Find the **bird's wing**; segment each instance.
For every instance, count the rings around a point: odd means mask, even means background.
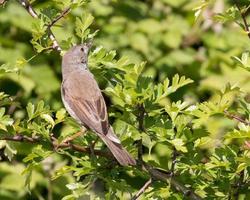
[[[108,117],[107,114],[106,105],[103,97],[97,83],[92,75],[89,71],[85,70],[84,72],[72,72],[63,82],[62,86],[62,90],[64,101],[71,110],[71,113],[70,113],[73,118],[77,117],[81,122],[89,128],[100,134],[107,134],[109,129]]]

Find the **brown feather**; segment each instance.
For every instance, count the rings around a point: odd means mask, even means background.
[[[102,134],[106,134],[108,132],[109,126],[108,118],[107,114],[106,105],[104,99],[98,86],[93,76],[87,69],[84,73],[80,71],[72,72],[68,78],[64,81],[62,86],[64,89],[64,100],[66,101],[77,116],[86,126],[95,131]]]
[[[110,150],[121,165],[135,165],[135,161],[129,154],[121,145],[119,140],[115,134],[114,134],[112,129],[109,125],[107,111],[105,102],[97,83],[94,78],[92,74],[87,70],[76,70],[67,75],[68,76],[64,80],[62,86],[62,97],[66,108],[72,117],[82,124],[86,126],[97,133],[98,136],[103,140]]]

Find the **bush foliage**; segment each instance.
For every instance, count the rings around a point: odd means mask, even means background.
[[[132,0],[121,1],[117,0],[77,0],[29,1],[2,0],[0,10],[0,165],[0,199],[61,199],[65,200],[84,199],[249,199],[250,145],[250,83],[249,52],[250,36],[247,23],[249,10],[248,1],[229,2],[225,1],[156,0],[152,1]],[[74,138],[80,129],[79,125],[68,115],[62,104],[60,94],[61,72],[61,57],[72,45],[93,39],[93,46],[89,56],[89,66],[98,81],[106,100],[111,124],[124,146],[137,161],[137,165],[124,167],[118,165],[102,142],[98,139],[93,150],[91,144],[98,138],[91,131]]]

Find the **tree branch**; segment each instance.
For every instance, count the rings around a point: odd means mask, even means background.
[[[145,164],[144,166],[149,173],[150,173],[152,178],[156,180],[158,180],[169,183],[170,181],[171,186],[176,190],[182,193],[184,196],[189,198],[193,200],[201,200],[202,198],[196,194],[189,188],[188,188],[183,184],[179,182],[176,178],[177,177],[172,177],[171,173],[168,173],[164,171],[157,169],[153,168],[150,166]]]
[[[246,31],[249,38],[250,40],[250,34],[249,27],[247,22],[245,13],[242,12],[240,7],[239,2],[240,1],[236,0],[234,1],[237,8],[240,13],[241,17],[242,18],[245,30]]]
[[[240,177],[239,178],[234,186],[235,187],[235,191],[233,195],[233,199],[239,199],[240,193],[240,191],[244,183],[243,181],[244,177],[244,171],[241,171],[240,173]]]
[[[65,9],[64,9],[59,16],[52,20],[50,24],[48,26],[49,29],[57,23],[57,21],[58,21],[62,18],[64,17],[70,12],[71,8],[69,7]]]
[[[40,141],[39,138],[40,137],[30,137],[23,135],[18,134],[14,136],[5,136],[0,138],[0,140],[14,141],[19,142],[23,142],[34,143],[38,143]]]
[[[249,126],[250,124],[250,122],[247,121],[236,115],[232,114],[225,110],[224,112],[225,116],[231,119],[233,119],[242,123],[244,123],[244,124]]]
[[[174,176],[175,166],[176,166],[178,153],[177,149],[174,147],[173,148],[173,152],[171,157],[172,161],[171,170],[171,175]],[[173,139],[175,139],[177,134],[177,131],[175,126],[174,129],[174,135]]]
[[[159,180],[168,183],[170,183],[173,188],[179,192],[181,192],[185,197],[189,197],[191,199],[197,200],[201,200],[201,197],[200,197],[196,194],[189,188],[187,188],[184,184],[177,180],[177,177],[173,177],[171,172],[167,172],[159,169],[156,169],[145,163],[142,163],[143,170],[149,173],[153,180]],[[64,142],[59,144],[58,144],[56,139],[55,138],[52,144],[52,145],[54,149],[60,149],[68,148],[75,151],[84,153],[89,154],[91,154],[91,150],[90,148],[86,148],[79,145],[73,144],[69,142],[65,143]],[[18,142],[26,142],[34,144],[37,143],[41,142],[41,138],[37,137],[30,137],[18,134],[19,135],[2,137],[0,139],[1,140],[13,141]],[[110,152],[94,149],[93,150],[95,155],[96,155],[110,159],[114,158]],[[151,183],[150,184],[149,181],[137,192],[138,197],[142,194]],[[141,168],[140,163],[136,166]]]
[[[31,5],[28,0],[18,0],[19,2],[27,11],[33,18],[38,18],[38,15]],[[48,27],[48,33],[49,37],[51,40],[53,44],[52,48],[57,51],[61,52],[62,49],[61,48],[52,31],[51,30],[51,26],[53,25],[49,26]],[[55,24],[61,17],[57,20],[52,20],[56,22],[52,23]]]
[[[145,131],[144,125],[144,121],[145,109],[143,105],[144,104],[142,104],[138,106],[139,113],[137,117],[138,123],[139,123],[138,126],[139,131],[141,132]],[[138,150],[138,161],[139,165],[142,165],[143,161],[142,157],[143,153],[143,150],[142,139],[140,139],[137,144]]]
[[[150,178],[143,186],[136,194],[133,198],[132,196],[132,200],[137,200],[145,191],[151,184],[152,182],[152,178]]]
[[[65,142],[58,144],[57,140],[54,137],[53,140],[52,145],[54,149],[57,149],[62,148],[60,149],[68,148],[72,149],[72,150],[80,152],[89,154],[91,153],[91,149],[89,148],[85,148],[79,145],[74,144],[67,142],[66,144]],[[41,139],[38,137],[29,137],[24,135],[18,134],[16,134],[18,135],[1,137],[0,140],[12,141],[17,142],[26,142],[34,144],[37,143],[41,142]],[[97,150],[95,149],[94,151],[95,155],[96,155],[108,158],[113,158],[111,153],[106,151]]]

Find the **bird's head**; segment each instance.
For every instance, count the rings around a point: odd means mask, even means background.
[[[67,51],[63,56],[63,63],[67,65],[83,65],[81,64],[87,65],[88,59],[88,55],[89,49],[90,49],[92,44],[91,42],[87,42],[79,45],[74,46]]]

